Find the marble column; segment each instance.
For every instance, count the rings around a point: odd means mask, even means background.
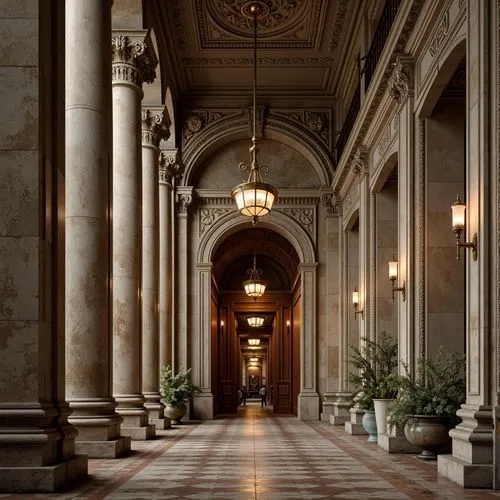
[[[141,307],[140,273],[141,251],[141,207],[142,189],[141,166],[142,162],[141,147],[141,116],[142,82],[153,82],[155,76],[156,58],[148,32],[140,30],[125,32],[113,31],[112,46],[113,163],[113,190],[112,273],[113,375],[113,394],[118,405],[116,410],[123,418],[122,433],[134,439],[150,439],[154,434],[154,426],[148,424],[148,413],[144,405],[145,398],[142,394],[142,355],[140,315]]]
[[[491,22],[497,8],[494,2],[467,0],[467,54],[466,59],[467,91],[466,132],[467,141],[466,154],[466,184],[467,202],[465,241],[472,241],[472,236],[477,232],[478,242],[478,260],[473,260],[470,250],[462,250],[466,264],[466,364],[467,390],[466,402],[456,414],[463,420],[451,431],[453,454],[438,456],[438,473],[466,488],[491,488],[494,483],[493,448],[494,433],[492,407],[492,392],[498,393],[491,376],[498,371],[498,365],[492,362],[492,345],[491,332],[490,257],[491,239],[489,215],[492,211],[489,197],[490,155],[491,71],[497,73],[498,69],[490,56],[491,41],[489,37]],[[499,173],[493,172],[496,180]],[[498,351],[494,359],[498,362]],[[493,162],[496,170],[499,166]]]
[[[172,322],[173,312],[173,300],[172,295],[174,273],[173,268],[173,186],[174,178],[181,169],[178,150],[161,150],[159,164],[159,260],[160,264],[159,273],[159,360],[160,368],[164,366],[172,366],[173,361],[172,357],[173,341],[172,336],[173,326]]]
[[[116,457],[130,450],[130,440],[119,435],[122,418],[114,411],[116,405],[111,393],[110,268],[109,262],[110,244],[110,217],[111,89],[109,72],[111,68],[109,41],[111,32],[110,2],[70,0],[66,4],[66,266],[66,397],[73,411],[70,421],[78,430],[76,450],[94,458]]]
[[[317,263],[312,263],[308,264],[302,263],[300,266],[302,306],[301,310],[300,335],[300,361],[301,365],[300,386],[300,392],[298,396],[298,418],[303,421],[310,420],[319,420],[320,415],[319,410],[319,396],[317,390],[317,373],[316,340],[317,335],[316,328],[316,316],[317,312],[316,303],[317,286],[316,281],[317,267]]]
[[[159,297],[158,293],[159,273],[159,178],[158,168],[160,141],[169,137],[169,121],[167,112],[165,107],[154,106],[142,107],[142,312],[141,316],[142,324],[142,391],[146,400],[145,406],[148,411],[149,423],[155,425],[156,430],[170,428],[170,420],[164,417],[164,407],[159,390]]]
[[[189,245],[188,230],[189,208],[193,200],[193,187],[187,186],[177,188],[177,221],[176,270],[176,328],[174,338],[174,367],[175,371],[184,370],[189,367],[188,322],[189,306],[188,299],[188,251]]]
[[[64,203],[65,168],[64,147],[64,4],[59,2],[38,2],[28,6],[3,2],[0,8],[3,45],[10,48],[2,52],[0,60],[0,97],[2,113],[0,128],[0,429],[0,493],[31,492],[51,492],[73,479],[87,474],[87,457],[75,455],[75,429],[67,420],[70,410],[64,398],[65,374],[64,284],[65,280]]]

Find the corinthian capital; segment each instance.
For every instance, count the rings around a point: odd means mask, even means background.
[[[170,122],[167,110],[165,107],[157,106],[143,106],[141,114],[142,132],[142,144],[151,146],[158,147],[161,140],[167,140],[170,134],[169,131]]]
[[[159,182],[166,184],[172,184],[172,179],[180,179],[182,175],[184,169],[177,149],[170,150],[165,150],[160,153],[159,160]]]
[[[389,78],[388,83],[388,89],[390,96],[400,104],[409,96],[413,95],[414,83],[414,75],[413,64],[411,56],[402,54],[397,57],[392,74]]]
[[[127,83],[136,85],[140,87],[143,82],[152,83],[156,76],[155,69],[158,63],[157,57],[152,44],[149,31],[144,30],[124,31],[118,31],[114,30],[112,38],[112,79],[113,83]]]
[[[182,214],[187,215],[189,208],[193,202],[193,187],[183,187],[178,190],[177,196],[177,206],[178,214]]]

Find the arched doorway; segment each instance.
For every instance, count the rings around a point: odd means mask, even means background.
[[[297,413],[297,402],[300,388],[300,291],[299,256],[289,241],[272,229],[246,227],[226,237],[218,247],[213,258],[213,277],[216,290],[212,300],[218,304],[211,309],[218,317],[217,335],[212,337],[212,386],[216,414],[235,413],[237,408],[237,386],[246,386],[251,395],[257,395],[259,387],[264,383],[267,387],[270,401],[275,413]],[[242,284],[248,277],[248,269],[252,267],[254,255],[258,266],[263,272],[262,276],[267,282],[266,293],[256,300],[245,295]],[[251,327],[247,320],[251,315],[263,318],[263,324],[258,327]],[[259,345],[251,345],[250,339],[258,339]]]

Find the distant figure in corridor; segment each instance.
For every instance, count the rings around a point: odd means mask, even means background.
[[[242,388],[242,406],[247,406],[246,404],[246,400],[248,396],[248,393],[246,385],[245,384]]]
[[[267,392],[265,384],[264,386],[263,384],[259,391],[259,395],[261,399],[261,407],[267,406]]]

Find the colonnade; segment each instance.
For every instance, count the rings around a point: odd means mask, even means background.
[[[87,458],[116,458],[130,451],[130,439],[150,439],[156,430],[169,427],[159,389],[159,367],[172,363],[172,293],[173,215],[172,184],[182,171],[176,149],[160,150],[161,142],[169,138],[171,122],[165,105],[142,105],[143,84],[154,82],[158,60],[148,30],[116,31],[111,29],[111,2],[99,0],[68,0],[65,7],[66,17],[53,29],[55,34],[65,33],[65,40],[54,38],[53,43],[65,45],[65,61],[54,51],[66,73],[63,87],[65,108],[49,100],[58,117],[54,122],[48,114],[40,116],[40,129],[50,122],[47,133],[63,139],[54,154],[42,151],[41,158],[53,156],[51,165],[44,160],[45,179],[39,179],[48,191],[34,205],[34,212],[51,207],[39,238],[41,255],[31,274],[39,276],[38,307],[43,316],[18,319],[37,328],[28,340],[16,334],[14,343],[5,346],[6,357],[2,369],[7,376],[0,409],[0,483],[2,491],[53,491],[68,481],[87,473]],[[18,384],[15,392],[10,392],[16,372],[30,383]],[[47,79],[52,71],[56,80],[57,64],[43,66]],[[26,364],[15,357],[23,351]],[[26,349],[26,342],[33,346],[33,353]]]

